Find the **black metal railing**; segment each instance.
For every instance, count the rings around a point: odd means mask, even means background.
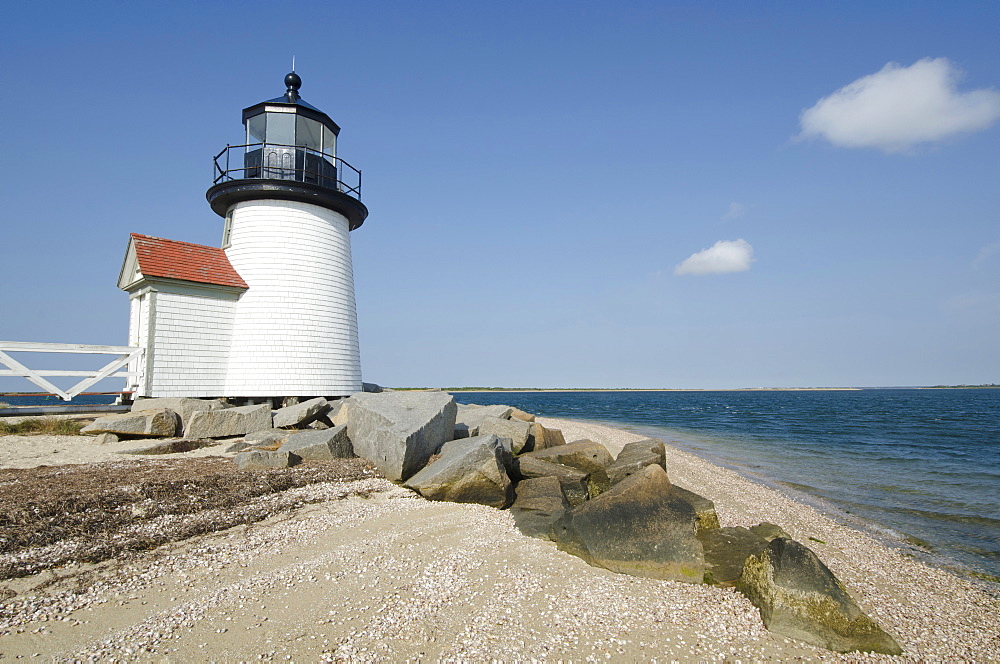
[[[266,143],[255,143],[242,145],[229,145],[214,157],[214,167],[213,180],[215,184],[237,179],[261,179],[290,180],[310,183],[342,192],[361,200],[361,171],[341,159],[327,155],[317,150],[301,146]]]

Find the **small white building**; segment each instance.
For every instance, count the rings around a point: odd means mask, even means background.
[[[362,225],[369,211],[360,201],[360,172],[336,156],[336,141],[340,128],[325,114],[298,97],[301,79],[294,72],[285,77],[287,90],[284,96],[243,109],[246,144],[226,147],[215,159],[215,182],[206,195],[213,210],[225,220],[220,248],[132,234],[118,284],[131,298],[129,344],[146,349],[128,389],[136,396],[267,397],[339,397],[361,391],[362,383],[349,232]]]

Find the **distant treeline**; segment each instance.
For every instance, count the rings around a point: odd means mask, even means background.
[[[1000,388],[1000,384],[991,383],[987,384],[972,385],[970,384],[952,385],[939,385],[931,386],[926,389],[976,389],[991,388],[993,389]]]
[[[475,392],[485,392],[494,391],[511,392],[524,391],[528,392],[547,391],[612,391],[616,390],[627,391],[636,391],[637,388],[550,388],[528,387],[515,387],[517,388],[506,387],[462,386],[464,387],[443,387],[439,388],[419,387],[395,387],[385,388],[397,391],[426,391],[430,390],[452,392],[460,392],[464,391]]]
[[[384,388],[396,391],[425,391],[429,390],[451,392],[488,392],[492,391],[503,392],[558,392],[569,391],[592,392],[625,391],[693,391],[670,388],[551,388],[529,387],[492,387],[465,386],[461,387],[443,387],[439,388],[417,387],[396,387]]]

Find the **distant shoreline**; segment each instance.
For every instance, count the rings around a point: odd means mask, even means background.
[[[537,388],[389,388],[398,391],[434,389],[449,392],[486,392],[507,393],[522,392],[539,393],[588,392],[752,392],[775,391],[859,391],[865,388],[846,387],[848,388],[734,388],[726,389],[672,388]]]
[[[514,393],[562,393],[585,392],[621,392],[625,393],[640,392],[815,392],[838,391],[889,390],[958,390],[981,389],[1000,389],[1000,383],[979,385],[899,386],[895,387],[768,387],[746,388],[527,388],[447,387],[383,387],[388,391],[424,391]],[[34,397],[50,397],[61,405],[70,403],[57,400],[54,395],[36,392],[0,392],[0,399],[7,397],[19,398]],[[80,396],[118,396],[118,392],[82,393]]]
[[[779,392],[894,390],[1000,389],[1000,385],[958,385],[954,386],[909,386],[887,387],[769,387],[747,388],[524,388],[448,387],[386,387],[382,389],[394,391],[440,391],[447,392],[544,393],[595,392]]]

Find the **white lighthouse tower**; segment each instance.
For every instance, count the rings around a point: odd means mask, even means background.
[[[363,390],[349,232],[360,227],[369,212],[360,200],[360,172],[335,155],[339,128],[330,117],[298,97],[301,80],[294,72],[285,76],[285,95],[244,109],[245,140],[242,145],[228,146],[215,157],[215,182],[206,195],[213,210],[225,220],[220,248],[131,233],[118,284],[130,297],[129,344],[144,348],[141,358],[130,363],[127,391],[138,397],[225,397],[255,400],[286,397],[339,397]]]
[[[299,97],[300,77],[293,72],[285,77],[285,95],[244,109],[245,145],[229,146],[216,157],[216,181],[206,194],[213,211],[225,219],[221,248],[248,287],[235,304],[230,350],[223,392],[227,396],[254,397],[299,396],[340,396],[362,391],[362,381],[349,231],[359,228],[369,213],[360,197],[360,172],[336,156],[336,141],[341,128],[326,114]]]

